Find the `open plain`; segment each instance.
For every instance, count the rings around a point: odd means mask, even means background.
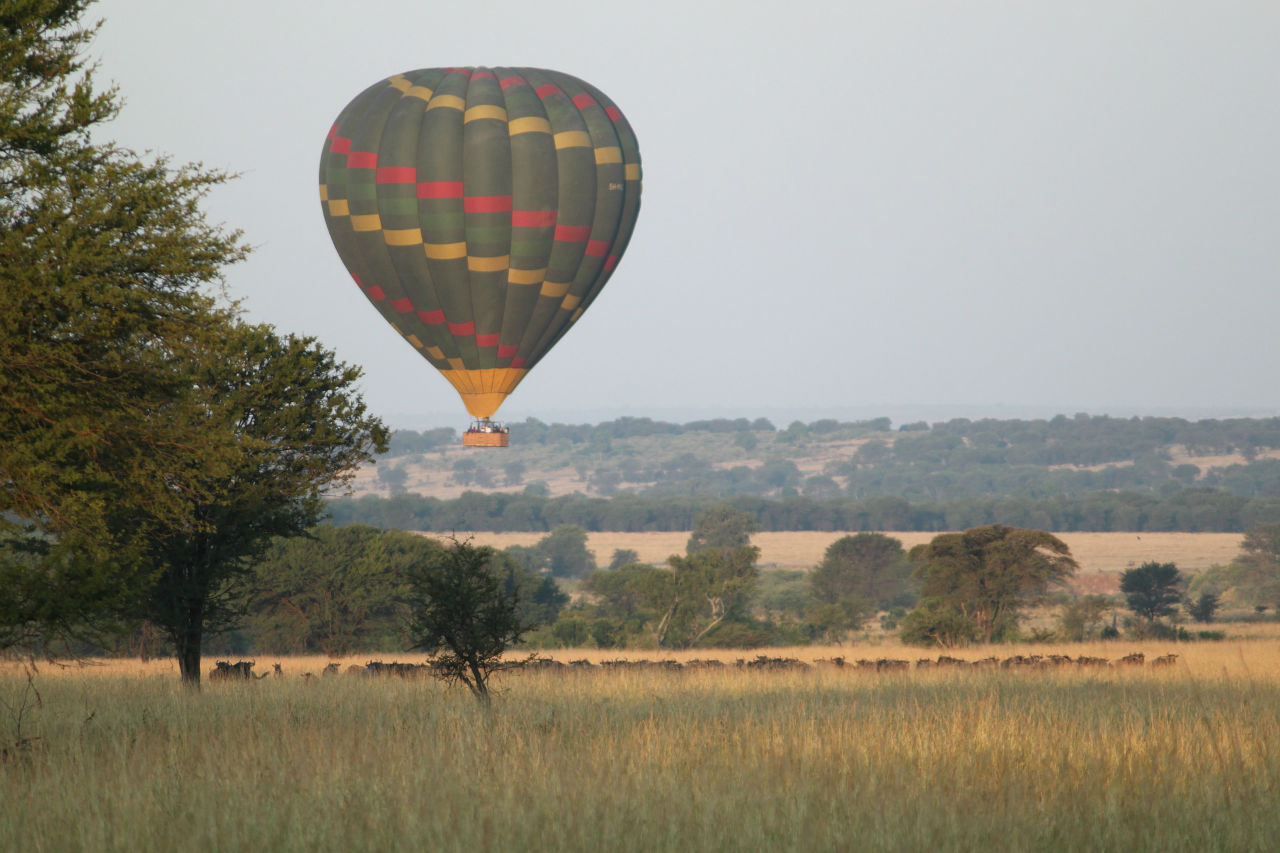
[[[955,656],[1062,654],[1110,659],[1141,649],[1148,664],[1027,669],[918,667],[892,672],[810,667],[799,671],[764,672],[731,665],[742,653],[721,653],[727,667],[689,671],[571,671],[504,674],[492,709],[483,712],[464,691],[427,679],[301,678],[302,671],[320,672],[328,660],[259,658],[259,670],[279,660],[285,675],[185,691],[169,661],[114,661],[90,667],[39,666],[34,699],[20,663],[0,664],[2,758],[0,766],[0,850],[975,850],[1271,850],[1280,822],[1280,638],[1265,630],[1253,639],[1201,644],[1120,643],[962,650]],[[803,658],[857,657],[858,648],[771,649],[770,654]],[[557,659],[627,657],[627,653],[566,650]],[[1180,657],[1173,666],[1152,667],[1151,658],[1173,652]],[[934,652],[899,649],[877,653],[917,658]],[[687,661],[704,652],[661,655]]]

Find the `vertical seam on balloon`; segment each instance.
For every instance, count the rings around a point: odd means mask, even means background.
[[[447,331],[447,327],[443,323],[429,324],[418,315],[417,319],[436,347],[443,353],[446,364],[449,357],[460,357],[460,353]],[[444,302],[440,295],[436,280],[431,271],[431,265],[424,252],[421,261],[426,274],[427,284],[432,294],[434,304],[443,315]],[[418,161],[417,153],[421,140],[427,115],[426,107],[428,102],[423,102],[422,111],[416,124],[413,150],[414,154],[413,159],[416,168]],[[415,199],[416,217],[421,233],[426,234],[427,230],[420,203]],[[439,80],[433,81],[431,88],[434,92],[443,78],[443,74]]]
[[[467,299],[471,307],[472,336],[474,337],[476,330],[475,324],[477,317],[475,298],[470,265],[466,263],[465,267]],[[466,142],[466,121],[459,124],[459,132],[462,136],[458,149],[462,155],[463,198],[467,196],[467,189],[465,181],[466,172],[465,165],[467,157]],[[476,67],[470,67],[471,72],[468,76],[463,112],[465,117],[465,110],[470,106],[471,93]],[[470,235],[468,229],[464,202],[463,225],[463,232],[467,258],[471,255]],[[475,366],[479,367],[480,361],[479,345],[477,340],[475,344],[477,361]]]
[[[520,356],[526,359],[521,365],[521,369],[527,369],[530,363],[537,362],[545,352],[545,347],[538,346],[546,337],[546,331],[554,321],[557,310],[552,310],[550,315],[537,331],[537,335],[529,343],[528,356]],[[549,72],[543,69],[521,68],[524,77],[535,90],[541,88],[538,81],[548,81],[560,88],[556,82],[559,75],[553,76],[554,72]],[[556,217],[555,226],[559,226],[562,203],[560,191],[559,155],[554,153],[551,162],[555,170],[555,203]],[[538,104],[543,116],[547,119],[553,139],[556,129],[551,122],[551,112],[545,107],[545,102],[539,95]],[[525,332],[521,337],[519,348],[523,351],[526,338],[533,330],[531,324],[526,326]],[[548,250],[548,262],[554,253],[555,243],[553,236],[551,245]]]
[[[556,329],[556,323],[559,318],[561,309],[557,309],[552,315],[537,343],[536,348],[539,354],[529,367],[531,367],[553,348],[558,341],[564,336],[572,325],[570,321],[572,313],[565,317],[561,325]],[[598,182],[593,188],[590,199],[589,229],[594,230],[599,189]],[[564,93],[577,113],[582,127],[590,139],[590,126],[581,109],[567,91]],[[577,89],[581,88],[583,94],[591,94],[587,90],[589,84],[570,75],[560,75],[572,82],[570,88]],[[584,246],[584,254],[580,256],[571,281],[576,281],[586,258]],[[593,168],[591,172],[594,181],[598,181],[598,169]],[[563,91],[563,79],[558,84]],[[617,136],[611,125],[610,130]],[[595,147],[593,138],[593,154]]]

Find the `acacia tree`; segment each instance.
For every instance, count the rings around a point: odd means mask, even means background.
[[[957,614],[971,625],[974,638],[988,643],[1014,631],[1020,608],[1043,597],[1051,585],[1064,583],[1078,568],[1066,544],[1048,532],[991,525],[956,533],[939,535],[930,542],[912,549],[909,557],[918,564],[916,575],[922,580],[920,613],[907,623],[914,633],[929,634],[920,624],[922,615],[932,613],[948,619]],[[961,636],[953,623],[948,629],[950,634]]]
[[[347,483],[357,466],[386,448],[387,431],[378,419],[368,415],[354,388],[361,369],[341,363],[311,338],[279,337],[268,327],[237,323],[215,336],[204,336],[194,345],[195,377],[185,397],[159,415],[196,432],[200,440],[165,476],[169,489],[191,492],[191,523],[177,527],[155,520],[149,538],[149,553],[160,574],[150,591],[145,616],[166,631],[176,650],[183,682],[199,685],[202,641],[206,632],[230,627],[241,615],[239,608],[254,563],[275,537],[301,534],[322,518],[324,492]]]
[[[12,0],[0,15],[0,366],[0,640],[0,645],[38,643],[52,635],[93,636],[136,608],[155,569],[147,557],[152,523],[173,527],[189,523],[193,492],[172,490],[166,475],[195,443],[194,434],[181,423],[161,422],[150,416],[181,398],[191,381],[185,342],[225,326],[231,319],[204,291],[246,253],[239,234],[206,224],[198,203],[225,175],[188,166],[176,167],[90,138],[91,130],[114,117],[119,105],[114,89],[97,92],[83,56],[96,28],[79,24],[89,0]]]
[[[1160,563],[1152,561],[1133,569],[1124,571],[1121,576],[1120,588],[1130,609],[1140,617],[1150,622],[1173,614],[1181,599],[1182,576],[1174,563]]]
[[[516,645],[533,625],[522,616],[517,589],[507,582],[494,549],[454,539],[449,546],[439,550],[414,569],[411,575],[410,605],[413,611],[412,635],[414,644],[432,656],[434,668],[439,677],[447,681],[462,681],[482,705],[490,705],[488,682],[492,673],[501,667],[503,655],[509,647]]]

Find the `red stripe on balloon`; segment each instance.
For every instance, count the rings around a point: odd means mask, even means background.
[[[512,196],[508,195],[501,196],[469,196],[464,199],[464,213],[484,213],[507,212],[512,210]]]
[[[356,284],[363,290],[364,286],[361,280],[357,274],[351,273],[351,275]]]
[[[512,227],[548,227],[554,225],[557,217],[557,210],[532,210],[528,211],[512,211]]]
[[[416,167],[379,167],[376,172],[376,184],[394,184],[417,183]]]
[[[521,85],[527,85],[527,81],[518,76],[512,76],[502,79],[499,85],[504,90],[512,86]]]
[[[350,148],[352,140],[348,138],[334,136],[329,150],[334,153],[346,154],[350,152]]]
[[[406,297],[391,302],[391,306],[399,313],[407,313],[414,309],[410,299]]]
[[[473,72],[472,69],[459,67],[445,68],[445,70],[452,73],[462,74],[470,78]]]
[[[331,127],[331,128],[327,135],[327,138],[331,139],[336,136],[336,131],[338,126],[335,122]]]
[[[460,324],[448,323],[448,328],[450,333],[457,336],[462,336],[473,335],[475,331],[474,321]]]
[[[545,84],[534,91],[541,100],[553,94],[562,93],[563,90],[559,87],[553,84]]]
[[[585,93],[575,96],[573,99],[573,104],[580,110],[593,105],[597,104],[596,100],[590,95]]]
[[[463,194],[463,181],[434,181],[432,182],[420,182],[417,186],[417,198],[421,199],[444,198],[461,198]]]
[[[371,299],[375,301],[380,301],[386,298],[384,291],[380,287],[375,285],[376,286],[371,287],[366,291],[366,295]]]
[[[476,339],[477,345],[483,347],[494,347],[499,345],[500,338],[500,334],[495,333],[493,334],[476,334]]]
[[[520,368],[524,366],[526,362],[525,358],[521,357],[516,357],[511,360],[510,366],[512,368]]]
[[[348,157],[347,164],[347,168],[376,168],[377,162],[377,152],[351,152]]]
[[[618,122],[624,118],[620,111],[614,106],[610,105],[605,108],[606,115],[614,122]]]
[[[486,79],[496,79],[496,75],[492,71],[484,70],[474,72],[471,76],[471,80]]]
[[[613,270],[616,266],[620,257],[616,255],[608,255],[604,264],[604,270],[609,271]]]
[[[442,310],[429,311],[417,311],[419,319],[425,324],[430,325],[438,325],[445,322],[444,313]]]
[[[582,242],[587,240],[589,236],[591,228],[590,226],[579,226],[557,225],[553,236],[555,240],[567,242]]]
[[[518,346],[514,345],[499,345],[497,352],[497,356],[500,358],[510,358],[515,356],[518,350]]]
[[[607,254],[609,247],[609,241],[592,240],[588,242],[585,252],[586,256],[601,257]]]

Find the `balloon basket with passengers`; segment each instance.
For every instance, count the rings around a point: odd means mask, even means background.
[[[325,140],[319,172],[321,207],[336,250],[362,293],[397,333],[453,385],[474,421],[462,437],[465,447],[507,447],[510,432],[491,417],[525,376],[569,330],[607,284],[632,235],[640,205],[641,163],[635,135],[625,117],[604,93],[576,77],[544,68],[422,68],[380,80],[355,97],[340,113]]]
[[[509,430],[505,425],[486,418],[481,418],[472,421],[471,425],[464,434],[462,442],[464,446],[479,447],[509,447]]]

